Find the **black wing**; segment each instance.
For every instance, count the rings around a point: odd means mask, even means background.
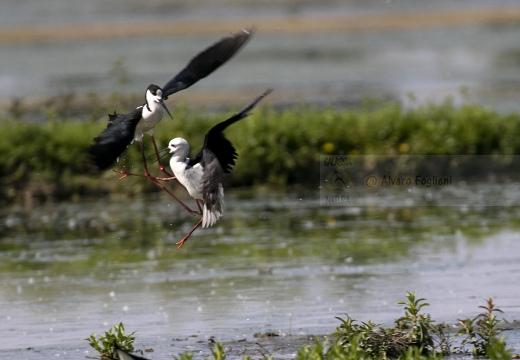
[[[222,197],[222,180],[224,174],[224,170],[215,154],[210,149],[202,149],[202,162],[204,166],[204,170],[201,187],[204,201],[208,209],[222,213],[223,208]]]
[[[104,170],[111,166],[126,149],[131,143],[134,137],[135,129],[142,115],[142,107],[139,107],[131,113],[125,114],[109,114],[109,121],[107,127],[99,136],[94,139],[95,144],[88,148],[88,152],[92,155],[92,159],[99,169]]]
[[[225,37],[200,53],[193,58],[184,69],[168,82],[163,88],[163,99],[167,99],[169,95],[187,88],[195,83],[199,80],[207,76],[231,58],[251,37],[255,33],[255,28],[250,28]]]
[[[216,125],[207,132],[202,150],[195,158],[191,159],[188,165],[192,166],[200,162],[205,166],[206,155],[205,154],[205,149],[209,150],[217,158],[220,165],[224,172],[228,173],[232,170],[232,166],[235,165],[235,160],[237,156],[236,150],[228,139],[224,135],[223,131],[232,124],[248,116],[250,111],[267,95],[273,91],[269,89],[248,106],[240,112],[234,115],[230,118]]]

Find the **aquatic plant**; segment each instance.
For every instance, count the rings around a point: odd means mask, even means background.
[[[405,357],[409,354],[419,354],[433,358],[458,352],[466,352],[466,345],[472,345],[470,352],[475,356],[487,356],[491,358],[502,359],[511,358],[511,350],[507,349],[504,339],[498,337],[501,331],[497,325],[501,322],[494,313],[503,311],[496,308],[491,298],[486,301],[486,305],[478,307],[485,310],[473,318],[458,321],[462,327],[455,335],[462,338],[460,346],[452,350],[454,342],[445,323],[436,324],[429,313],[421,313],[421,309],[429,305],[424,298],[417,298],[415,292],[408,292],[406,296],[407,300],[397,304],[404,305],[405,315],[395,320],[395,327],[387,328],[371,321],[365,322],[359,324],[347,315],[346,319],[338,317],[341,323],[337,328],[335,334],[338,339],[337,343],[343,347],[352,348],[352,344],[363,351],[364,356],[372,359]]]
[[[416,299],[416,294],[415,291],[411,293],[409,291],[406,296],[407,300],[396,303],[399,305],[404,305],[405,315],[395,320],[396,328],[403,331],[407,331],[414,347],[421,347],[425,349],[433,350],[434,346],[433,333],[433,323],[435,322],[428,313],[420,314],[421,309],[426,306],[429,306],[425,298]]]
[[[193,354],[186,352],[184,353],[183,353],[178,356],[177,356],[172,357],[176,360],[193,360],[194,358]]]
[[[404,305],[405,315],[395,320],[395,326],[390,328],[384,327],[377,323],[372,322],[357,324],[356,321],[348,316],[344,319],[337,317],[342,323],[336,330],[335,334],[338,338],[338,342],[341,346],[345,346],[355,341],[358,347],[363,350],[366,354],[375,359],[402,356],[410,349],[414,348],[424,354],[433,353],[437,353],[434,343],[434,334],[439,332],[434,331],[434,322],[429,314],[420,313],[422,308],[429,305],[424,298],[416,298],[415,292],[407,293],[407,301],[399,302],[400,305]]]
[[[315,340],[315,344],[304,346],[297,351],[295,360],[361,360],[384,359],[419,360],[435,360],[442,359],[444,355],[452,355],[458,353],[472,353],[475,357],[486,356],[492,360],[508,360],[513,358],[512,350],[508,348],[504,339],[499,337],[501,331],[498,325],[502,320],[498,319],[494,313],[503,313],[496,307],[491,298],[487,299],[485,305],[478,307],[485,310],[473,318],[458,321],[462,327],[455,335],[462,337],[461,345],[452,351],[454,341],[450,335],[448,327],[443,323],[436,325],[430,314],[423,312],[423,308],[429,306],[425,298],[418,298],[415,292],[407,292],[406,300],[397,303],[403,305],[405,312],[403,316],[396,319],[393,327],[385,327],[371,321],[359,323],[346,314],[346,318],[336,317],[341,323],[335,330],[332,342]],[[87,339],[96,350],[107,356],[101,359],[112,359],[114,342],[126,338],[122,322],[99,339],[93,334]],[[214,342],[211,355],[207,360],[225,360],[227,355],[222,343]],[[193,354],[187,352],[173,358],[177,360],[193,360]],[[127,351],[133,351],[133,333],[128,336]],[[263,358],[270,360],[274,358],[271,354],[262,354]],[[250,360],[250,356],[244,356],[243,360]],[[473,347],[469,350],[465,350],[468,345]],[[123,348],[121,342],[116,343]]]
[[[93,333],[86,339],[91,347],[98,351],[101,360],[118,360],[119,358],[116,353],[116,345],[121,349],[127,352],[132,352],[134,349],[133,344],[135,340],[134,332],[129,334],[125,334],[124,324],[120,321],[119,325],[116,325],[111,328],[103,335],[97,336]]]
[[[502,348],[505,350],[505,343],[503,339],[499,339],[498,336],[501,332],[497,325],[503,320],[498,319],[495,313],[503,313],[501,309],[496,308],[492,298],[486,299],[486,305],[478,307],[484,310],[475,317],[458,321],[462,328],[456,333],[464,337],[461,344],[462,349],[469,344],[473,346],[471,351],[475,357],[480,356],[488,355],[488,353],[495,353],[497,349]]]

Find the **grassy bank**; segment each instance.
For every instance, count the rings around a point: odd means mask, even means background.
[[[448,100],[441,104],[426,104],[407,109],[394,102],[367,101],[360,109],[340,110],[303,107],[277,110],[269,107],[260,107],[248,118],[228,129],[227,134],[240,155],[229,184],[236,186],[267,185],[277,186],[297,184],[318,187],[320,155],[335,154],[367,155],[374,154],[454,155],[458,154],[477,155],[501,154],[506,155],[520,154],[520,114],[503,114],[471,104],[456,107]],[[88,112],[90,118],[81,118],[70,108],[61,108],[55,103],[45,114],[33,114],[23,109],[23,105],[15,106],[0,120],[0,130],[4,139],[0,144],[1,199],[7,202],[32,198],[66,198],[79,195],[97,195],[111,193],[135,193],[155,190],[154,186],[143,179],[124,179],[124,183],[117,180],[117,175],[110,170],[100,174],[90,168],[86,149],[107,124],[106,113],[114,110],[101,107]],[[172,137],[181,136],[189,140],[194,151],[199,151],[205,132],[212,126],[240,109],[236,108],[217,114],[183,108],[172,109],[175,121],[165,118],[156,129],[156,137],[160,146],[164,148]],[[138,146],[134,143],[115,167],[127,166],[138,173],[142,168]],[[150,139],[145,135],[145,147],[152,153]],[[132,108],[123,101],[120,110]],[[33,121],[37,116],[43,121]]]

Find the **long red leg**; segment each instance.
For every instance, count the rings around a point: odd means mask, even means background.
[[[146,157],[144,152],[143,139],[141,139],[140,143],[139,141],[140,147],[140,149],[142,156],[144,167],[144,173],[145,177],[149,177],[150,175],[147,168]],[[155,143],[154,144],[155,146]]]
[[[203,213],[202,209],[203,201],[204,200],[196,199],[196,203],[198,207],[200,215],[204,214]]]
[[[151,138],[155,153],[159,166],[160,171],[170,177],[174,176],[171,174],[165,169],[160,160],[160,156],[157,147],[157,146],[154,138],[152,134]],[[141,139],[140,143],[139,141],[140,150],[142,157],[144,169],[144,177],[150,178],[151,177],[149,172],[147,166],[146,156],[144,150],[143,139]],[[129,176],[141,176],[141,175],[129,172],[130,171],[124,170],[120,170],[122,171],[116,171],[124,175],[120,178],[120,180],[125,178]]]
[[[127,170],[115,170],[113,171],[117,172],[124,175],[118,179],[121,180],[129,176],[140,176],[149,178],[151,176],[150,175],[147,168],[146,155],[145,157],[143,143],[144,142],[140,141],[139,144],[143,162],[144,170],[144,175],[133,173]]]
[[[113,169],[113,171],[119,173],[123,175],[123,176],[120,177],[119,180],[125,179],[127,177],[132,176],[136,176],[150,178],[150,176],[147,176],[143,174],[138,174],[130,172],[129,171],[124,169],[120,170]]]
[[[177,249],[180,249],[188,239],[191,235],[201,224],[203,220],[202,216],[201,218],[189,233],[182,239],[178,242],[175,244],[178,245]],[[199,209],[200,213],[201,215],[202,213],[202,209],[201,204],[203,204],[203,201],[199,199],[196,199],[196,203]]]
[[[173,198],[187,211],[192,215],[198,215],[201,213],[191,209],[185,204],[169,190],[163,185],[158,182],[155,178],[151,177],[146,177],[153,183],[158,187],[163,190],[169,195]]]
[[[202,222],[202,218],[201,218],[194,227],[183,239],[176,243],[174,244],[179,246],[176,248],[179,249],[180,249],[188,239],[195,230],[199,227]]]
[[[151,135],[151,139],[154,147],[155,153],[159,166],[159,170],[163,173],[170,177],[173,177],[173,175],[168,172],[162,164],[156,143],[153,135]]]
[[[195,211],[191,209],[185,204],[169,190],[163,185],[156,180],[160,180],[167,181],[173,180],[176,178],[157,178],[147,175],[131,173],[125,170],[114,170],[113,171],[124,175],[119,179],[123,179],[129,176],[135,176],[144,177],[148,179],[158,187],[163,190],[174,199],[187,211],[192,215],[201,215],[200,208],[199,206],[199,212]]]

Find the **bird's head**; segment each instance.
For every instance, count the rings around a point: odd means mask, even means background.
[[[151,103],[156,103],[160,105],[168,114],[173,120],[173,118],[169,111],[164,103],[163,95],[163,91],[159,86],[152,84],[147,88],[145,99],[146,97],[146,102],[148,106],[149,107]]]
[[[168,145],[169,153],[175,156],[186,157],[188,157],[190,151],[190,147],[188,143],[185,139],[181,138],[178,137],[171,140]]]

